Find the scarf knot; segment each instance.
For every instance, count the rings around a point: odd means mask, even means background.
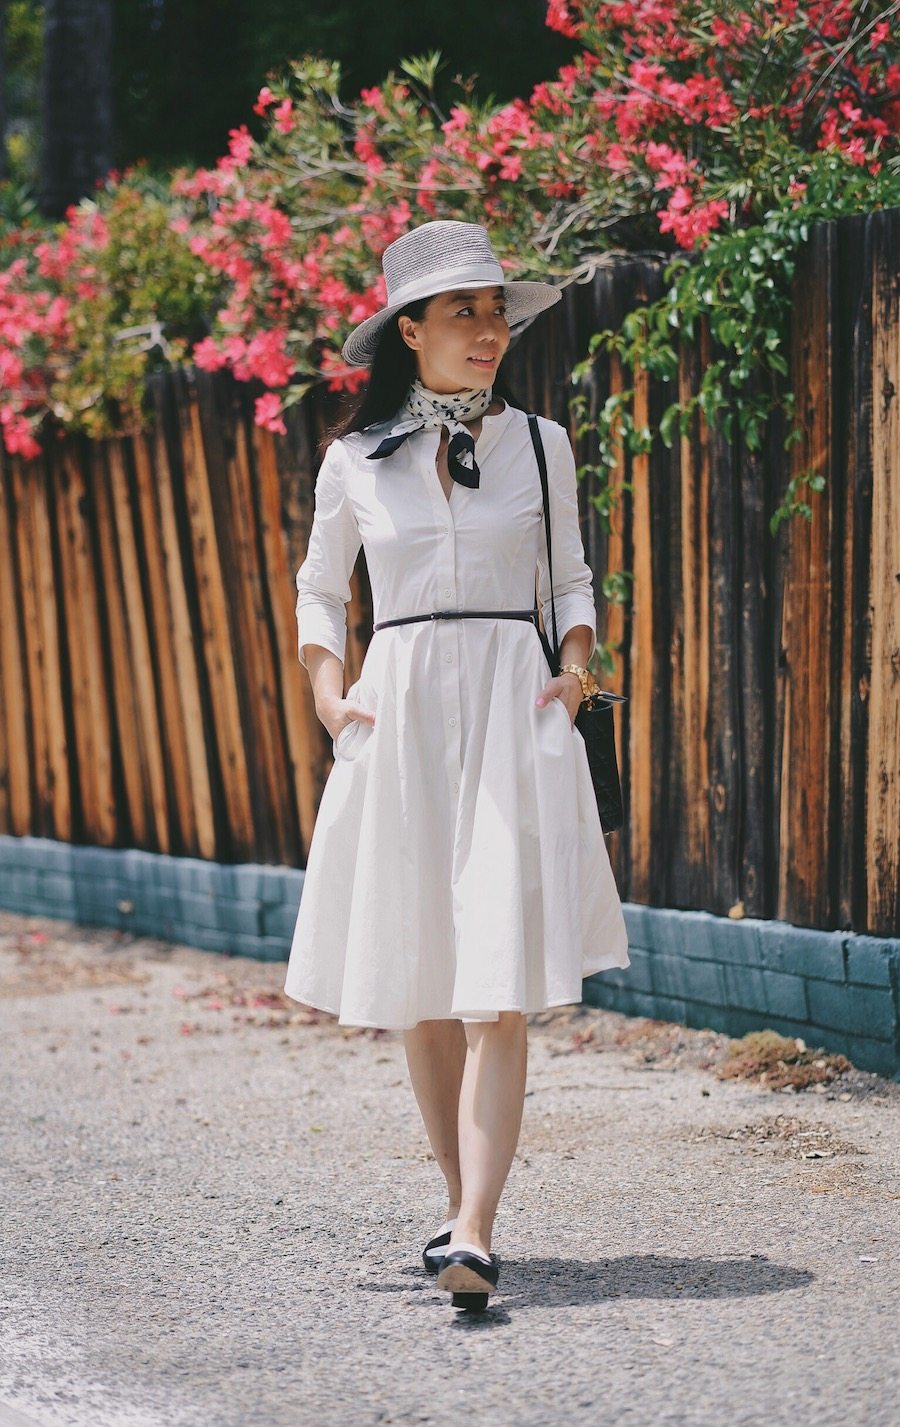
[[[413,432],[423,429],[434,430],[446,426],[450,436],[448,451],[448,466],[451,477],[458,482],[471,488],[479,488],[480,472],[475,459],[475,442],[471,433],[463,423],[484,416],[491,404],[492,389],[469,389],[453,394],[436,393],[427,388],[416,377],[412,384],[391,430],[367,459],[382,459],[394,453]]]

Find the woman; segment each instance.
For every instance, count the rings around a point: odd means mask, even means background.
[[[311,678],[317,714],[333,738],[334,763],[324,787],[309,853],[285,986],[290,997],[338,1015],[341,1023],[403,1029],[411,1081],[448,1195],[446,1219],[425,1247],[424,1263],[460,1307],[483,1307],[500,1279],[491,1243],[495,1215],[519,1137],[526,1077],[526,1014],[580,1001],[583,976],[629,963],[624,919],[602,832],[583,739],[573,723],[579,702],[593,682],[585,667],[596,644],[594,595],[579,530],[575,465],[565,429],[540,419],[548,466],[556,616],[563,672],[552,678],[534,622],[535,578],[542,606],[550,598],[539,476],[526,415],[502,398],[498,372],[512,335],[560,298],[559,290],[542,283],[507,283],[482,226],[431,221],[399,237],[383,254],[388,303],[353,331],[343,350],[348,364],[372,367],[366,394],[326,453],[316,484],[315,516],[306,557],[297,574],[298,653]],[[356,683],[343,694],[343,663],[351,573],[364,546],[374,605],[374,631]]]

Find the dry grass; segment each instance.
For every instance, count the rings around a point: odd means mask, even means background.
[[[725,1061],[714,1069],[718,1079],[745,1079],[778,1091],[789,1086],[799,1091],[818,1084],[830,1084],[851,1069],[851,1063],[844,1055],[828,1053],[822,1049],[809,1049],[800,1038],[785,1037],[773,1031],[766,1030],[750,1033],[730,1043]]]

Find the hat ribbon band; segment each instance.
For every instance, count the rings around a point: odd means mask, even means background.
[[[406,283],[388,295],[389,306],[405,305],[410,302],[471,283],[504,285],[507,280],[500,264],[495,262],[469,264],[455,269],[447,269]]]

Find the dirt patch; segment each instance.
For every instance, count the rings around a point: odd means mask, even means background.
[[[796,1116],[780,1114],[741,1126],[703,1126],[688,1134],[688,1142],[695,1143],[711,1140],[737,1143],[754,1153],[770,1153],[774,1158],[803,1161],[828,1159],[842,1155],[861,1155],[869,1152],[841,1138],[828,1125],[804,1121]]]
[[[195,1016],[200,1015],[191,1025],[194,1030],[210,1029],[225,1017],[235,1026],[255,1026],[277,1029],[292,1025],[317,1025],[333,1019],[318,1011],[301,1006],[279,990],[252,982],[240,974],[219,973],[194,989],[179,985],[172,989],[172,997]]]
[[[784,1187],[804,1189],[807,1193],[820,1194],[832,1193],[857,1196],[861,1195],[883,1199],[900,1199],[900,1194],[890,1194],[869,1183],[862,1165],[852,1161],[797,1167],[781,1182]]]
[[[301,1005],[283,993],[284,963],[261,963],[251,958],[211,954],[154,938],[135,938],[131,933],[113,928],[84,927],[73,923],[51,923],[0,912],[0,998],[52,995],[84,988],[140,986],[152,979],[148,962],[165,962],[180,969],[184,981],[171,990],[173,1010],[180,1019],[179,1030],[184,1034],[219,1034],[246,1026],[277,1030],[300,1026],[327,1028],[347,1039],[362,1036],[373,1038],[389,1033],[368,1028],[339,1027],[336,1017]],[[127,1014],[136,1008],[124,1003],[107,1007],[114,1014]]]
[[[254,965],[251,961],[233,972],[221,972],[194,990],[180,985],[174,988],[171,995],[183,1004],[190,1005],[192,1013],[207,1013],[189,1024],[192,1031],[221,1030],[215,1024],[225,1012],[232,1025],[256,1027],[275,1030],[295,1026],[326,1026],[345,1039],[360,1037],[371,1039],[387,1036],[389,1031],[374,1028],[339,1025],[335,1016],[301,1004],[286,995],[282,990],[247,978]]]
[[[775,1163],[788,1161],[788,1172],[776,1182],[783,1188],[800,1189],[811,1194],[839,1194],[880,1200],[900,1201],[900,1192],[884,1183],[873,1183],[859,1157],[869,1155],[870,1151],[842,1138],[826,1124],[804,1121],[793,1115],[778,1115],[737,1127],[709,1125],[685,1132],[673,1132],[673,1137],[690,1143],[713,1142],[734,1144],[746,1154],[769,1159]]]
[[[844,1101],[870,1099],[877,1103],[900,1103],[900,1083],[854,1067],[846,1058],[772,1031],[754,1032],[737,1039],[708,1028],[694,1029],[681,1024],[641,1017],[630,1017],[593,1007],[568,1007],[531,1016],[531,1022],[550,1042],[551,1056],[629,1051],[632,1066],[663,1072],[691,1068],[707,1071],[723,1079],[741,1079],[781,1093],[813,1093]]]
[[[539,1013],[531,1018],[531,1023],[542,1029],[552,1040],[551,1055],[564,1055],[630,1050],[632,1063],[664,1071],[685,1067],[707,1068],[724,1057],[731,1042],[727,1035],[710,1029],[692,1029],[681,1024],[648,1018],[629,1018],[618,1013],[590,1007],[568,1007],[561,1010]]]
[[[142,984],[149,980],[149,974],[133,962],[114,955],[119,949],[116,945],[100,948],[81,939],[71,945],[38,929],[4,936],[0,945],[0,997],[7,998],[56,994],[69,989]]]

